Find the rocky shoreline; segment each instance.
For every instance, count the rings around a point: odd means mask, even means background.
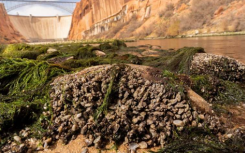
[[[159,146],[166,149],[175,141],[184,141],[188,139],[186,149],[191,149],[198,151],[198,140],[205,140],[202,145],[210,149],[217,150],[215,145],[219,146],[220,151],[229,151],[237,149],[240,151],[245,148],[236,147],[232,148],[233,143],[244,142],[244,127],[236,127],[235,122],[231,125],[226,123],[223,118],[225,114],[223,110],[230,111],[224,108],[231,105],[230,103],[225,103],[225,100],[234,101],[232,104],[237,106],[244,103],[244,87],[242,84],[245,78],[245,66],[237,61],[233,59],[221,56],[195,52],[191,59],[190,64],[184,59],[186,55],[191,56],[193,55],[187,52],[192,49],[186,48],[175,53],[159,51],[159,48],[154,51],[169,58],[171,62],[175,64],[172,70],[177,70],[183,73],[176,73],[161,69],[161,65],[156,67],[126,63],[119,63],[107,65],[101,64],[83,69],[71,74],[59,75],[49,83],[48,95],[49,99],[42,105],[43,109],[41,114],[40,123],[44,131],[33,131],[33,127],[26,126],[16,131],[8,141],[1,146],[1,152],[36,152],[50,149],[59,140],[66,144],[75,139],[80,135],[85,136],[85,143],[87,147],[93,146],[99,150],[105,149],[108,144],[122,145],[126,145],[129,152],[134,152],[138,149],[145,149]],[[131,62],[144,63],[148,62],[147,60],[154,59],[158,66],[160,62],[158,57],[139,57],[142,59],[134,58]],[[235,93],[231,98],[229,95],[232,90],[240,91],[240,94]],[[203,134],[192,135],[199,130]],[[125,57],[121,50],[119,58]],[[35,132],[40,132],[40,137],[35,136]],[[223,102],[221,112],[220,101]],[[88,149],[84,149],[83,153],[88,152]],[[110,46],[104,44],[104,48]],[[69,60],[76,60],[76,55],[74,58]],[[215,144],[211,146],[211,142]],[[181,61],[177,60],[179,57]]]

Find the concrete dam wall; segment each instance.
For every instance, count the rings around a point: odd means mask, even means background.
[[[72,19],[72,16],[65,16],[45,17],[27,16],[9,15],[10,20],[15,28],[28,40],[31,42],[49,41],[56,40],[63,40],[67,38],[69,33],[70,28]]]

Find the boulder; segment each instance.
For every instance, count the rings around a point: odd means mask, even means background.
[[[99,50],[95,50],[94,53],[95,51],[96,56],[101,57],[107,56],[105,55],[107,54]]]
[[[189,89],[191,88],[187,89],[187,95],[190,100],[191,100],[191,104],[196,107],[203,112],[207,113],[212,114],[212,109],[207,101],[202,98],[201,96],[196,93],[191,89]]]
[[[47,51],[47,53],[52,53],[57,51],[57,49],[53,48],[49,48]]]

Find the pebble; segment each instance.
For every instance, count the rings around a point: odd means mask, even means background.
[[[17,142],[21,142],[21,138],[18,136],[14,136],[14,140]]]
[[[61,133],[63,129],[63,126],[61,126],[58,128],[58,132]]]
[[[49,138],[44,141],[48,144],[50,144],[52,142],[52,138]]]
[[[196,121],[192,121],[192,126],[195,127],[197,126],[197,122]]]
[[[139,144],[135,143],[131,143],[129,144],[129,148],[131,151],[135,151],[139,146]]]
[[[76,131],[78,128],[78,127],[75,123],[72,127],[72,131]]]
[[[143,141],[138,144],[140,149],[147,149],[148,146],[146,142]]]
[[[201,114],[197,116],[200,118],[198,119],[204,120],[205,118],[206,117],[202,114]]]
[[[175,125],[178,127],[183,127],[184,126],[184,122],[180,120],[174,120],[173,123]]]
[[[232,138],[233,134],[227,134],[226,137],[228,138]]]

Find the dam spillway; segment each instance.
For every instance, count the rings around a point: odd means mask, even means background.
[[[10,20],[13,25],[20,33],[23,37],[25,37],[28,41],[33,42],[50,41],[63,40],[67,39],[71,25],[72,20],[72,16],[51,16],[53,17],[47,16],[44,17],[40,16],[25,16],[13,15],[9,15]]]

